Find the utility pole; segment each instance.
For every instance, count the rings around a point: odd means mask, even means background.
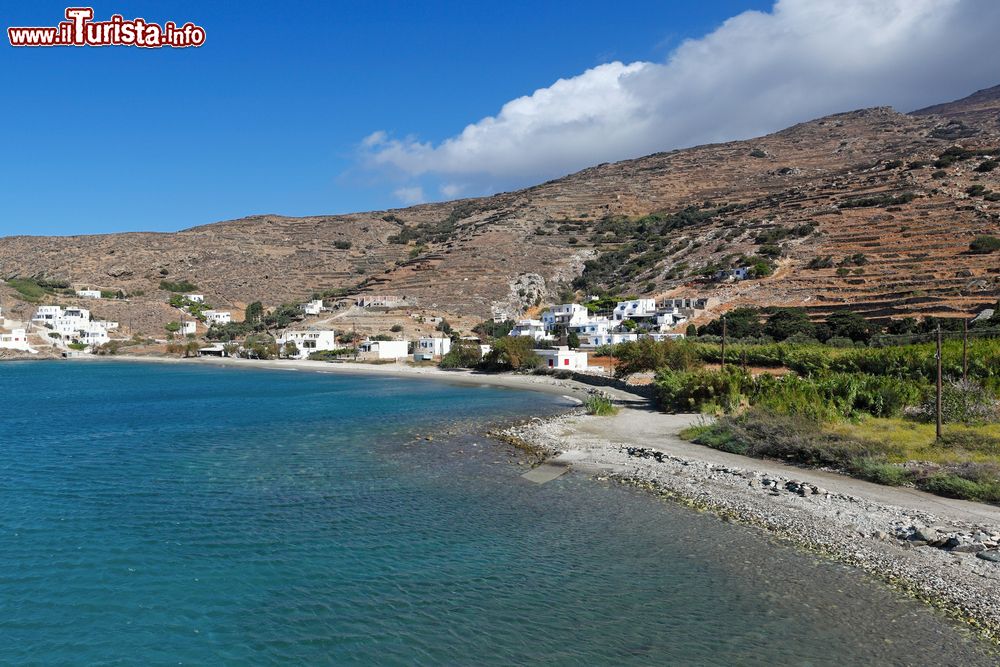
[[[968,382],[968,319],[963,317],[963,382]]]
[[[724,314],[722,317],[722,332],[721,355],[721,369],[724,370],[725,368],[725,353],[727,334],[727,324],[726,317]]]
[[[942,337],[940,324],[938,324],[937,331],[937,343],[936,348],[937,370],[936,393],[936,439],[941,441],[942,435]]]

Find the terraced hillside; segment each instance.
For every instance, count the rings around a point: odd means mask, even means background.
[[[972,254],[968,249],[975,236],[1000,234],[1000,169],[988,169],[1000,151],[1000,87],[908,115],[886,108],[860,110],[811,121],[759,139],[695,147],[592,168],[532,188],[485,198],[350,215],[295,218],[267,215],[208,225],[170,234],[143,233],[69,237],[13,237],[0,239],[0,278],[36,276],[133,294],[129,310],[145,310],[154,329],[167,296],[159,282],[188,280],[216,306],[239,308],[256,299],[271,305],[305,298],[317,291],[403,294],[429,311],[479,317],[517,315],[539,303],[554,300],[573,290],[708,296],[718,310],[740,303],[806,305],[818,315],[840,308],[858,309],[874,317],[970,313],[996,301],[1000,289],[1000,254]],[[745,264],[764,266],[771,276],[734,283],[706,282],[702,275]]]

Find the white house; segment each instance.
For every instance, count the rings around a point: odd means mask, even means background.
[[[204,303],[204,295],[200,294],[184,294],[183,298],[189,301],[196,303]]]
[[[570,327],[570,330],[582,336],[598,336],[607,334],[614,326],[608,318],[604,317],[593,317],[579,324]]]
[[[62,315],[63,309],[59,306],[40,306],[36,311],[32,318],[32,321],[43,323],[52,322],[58,317]]]
[[[559,327],[564,327],[569,328],[580,324],[589,319],[589,312],[584,306],[577,304],[562,304],[553,307],[543,312],[541,318],[546,330],[550,332]]]
[[[533,319],[526,319],[518,321],[509,333],[510,336],[528,336],[537,341],[552,338],[546,334],[545,326],[542,321]]]
[[[280,349],[285,352],[284,348],[287,343],[293,343],[299,352],[292,357],[303,359],[315,352],[334,350],[339,348],[334,330],[288,330],[276,341]]]
[[[655,299],[648,298],[618,302],[613,312],[613,319],[620,322],[627,319],[648,318],[655,317],[656,313],[656,306]]]
[[[8,349],[32,352],[36,352],[28,344],[26,331],[22,328],[12,329],[10,333],[4,333],[0,332],[0,349]]]
[[[409,342],[404,340],[380,341],[366,340],[359,345],[358,350],[360,357],[367,360],[401,359],[409,355]]]
[[[549,349],[538,349],[534,350],[535,354],[540,358],[539,367],[545,368],[567,370],[586,370],[588,367],[588,352],[572,350],[566,346],[560,346]]]
[[[675,311],[669,312],[662,312],[656,315],[656,324],[660,331],[667,331],[686,322],[688,318]]]
[[[323,309],[323,299],[315,299],[308,302],[304,303],[302,307],[305,314],[308,315],[319,315]]]
[[[414,347],[413,357],[415,361],[430,360],[444,356],[450,352],[452,345],[451,339],[446,337],[425,337],[418,339]]]
[[[581,344],[581,347],[597,347],[605,345],[615,345],[626,342],[638,341],[640,334],[636,332],[611,332],[601,335],[595,336],[591,336],[586,344]]]
[[[98,346],[111,341],[106,329],[102,326],[96,323],[89,323],[88,325],[78,330],[74,338],[83,344],[90,346]]]
[[[735,281],[744,280],[752,277],[752,267],[746,266],[729,269],[721,270],[716,273],[714,277],[717,280],[733,280]]]
[[[227,324],[231,322],[231,311],[204,310],[202,314],[205,316],[206,320],[209,324]]]
[[[186,320],[181,323],[181,327],[179,331],[180,335],[191,335],[196,334],[197,328],[197,322],[194,320]]]
[[[84,290],[77,290],[76,295],[81,298],[100,299],[102,298],[102,294],[100,290],[92,290],[86,289]]]

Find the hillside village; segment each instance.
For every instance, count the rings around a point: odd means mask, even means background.
[[[943,320],[946,328],[990,314],[1000,291],[1000,85],[960,100],[905,114],[883,107],[833,115],[753,140],[695,147],[597,167],[514,193],[388,211],[295,219],[263,215],[167,234],[118,234],[60,238],[12,237],[0,239],[0,306],[4,312],[0,353],[6,357],[115,353],[255,356],[431,362],[449,356],[448,344],[491,347],[499,336],[534,340],[537,350],[565,347],[577,356],[554,359],[552,365],[603,368],[595,353],[629,341],[720,333],[718,322],[725,314],[755,311],[761,327],[774,312],[786,310],[824,332],[832,319],[859,315],[878,333],[898,333]]]

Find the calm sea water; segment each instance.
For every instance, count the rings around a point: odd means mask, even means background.
[[[985,648],[938,614],[883,587],[857,571],[802,555],[749,530],[622,488],[571,475],[539,487],[523,481],[507,450],[483,438],[476,421],[557,410],[561,399],[539,394],[404,380],[275,371],[115,363],[0,363],[0,664],[310,664],[621,664],[750,665],[995,664]],[[443,440],[442,429],[466,434]]]

